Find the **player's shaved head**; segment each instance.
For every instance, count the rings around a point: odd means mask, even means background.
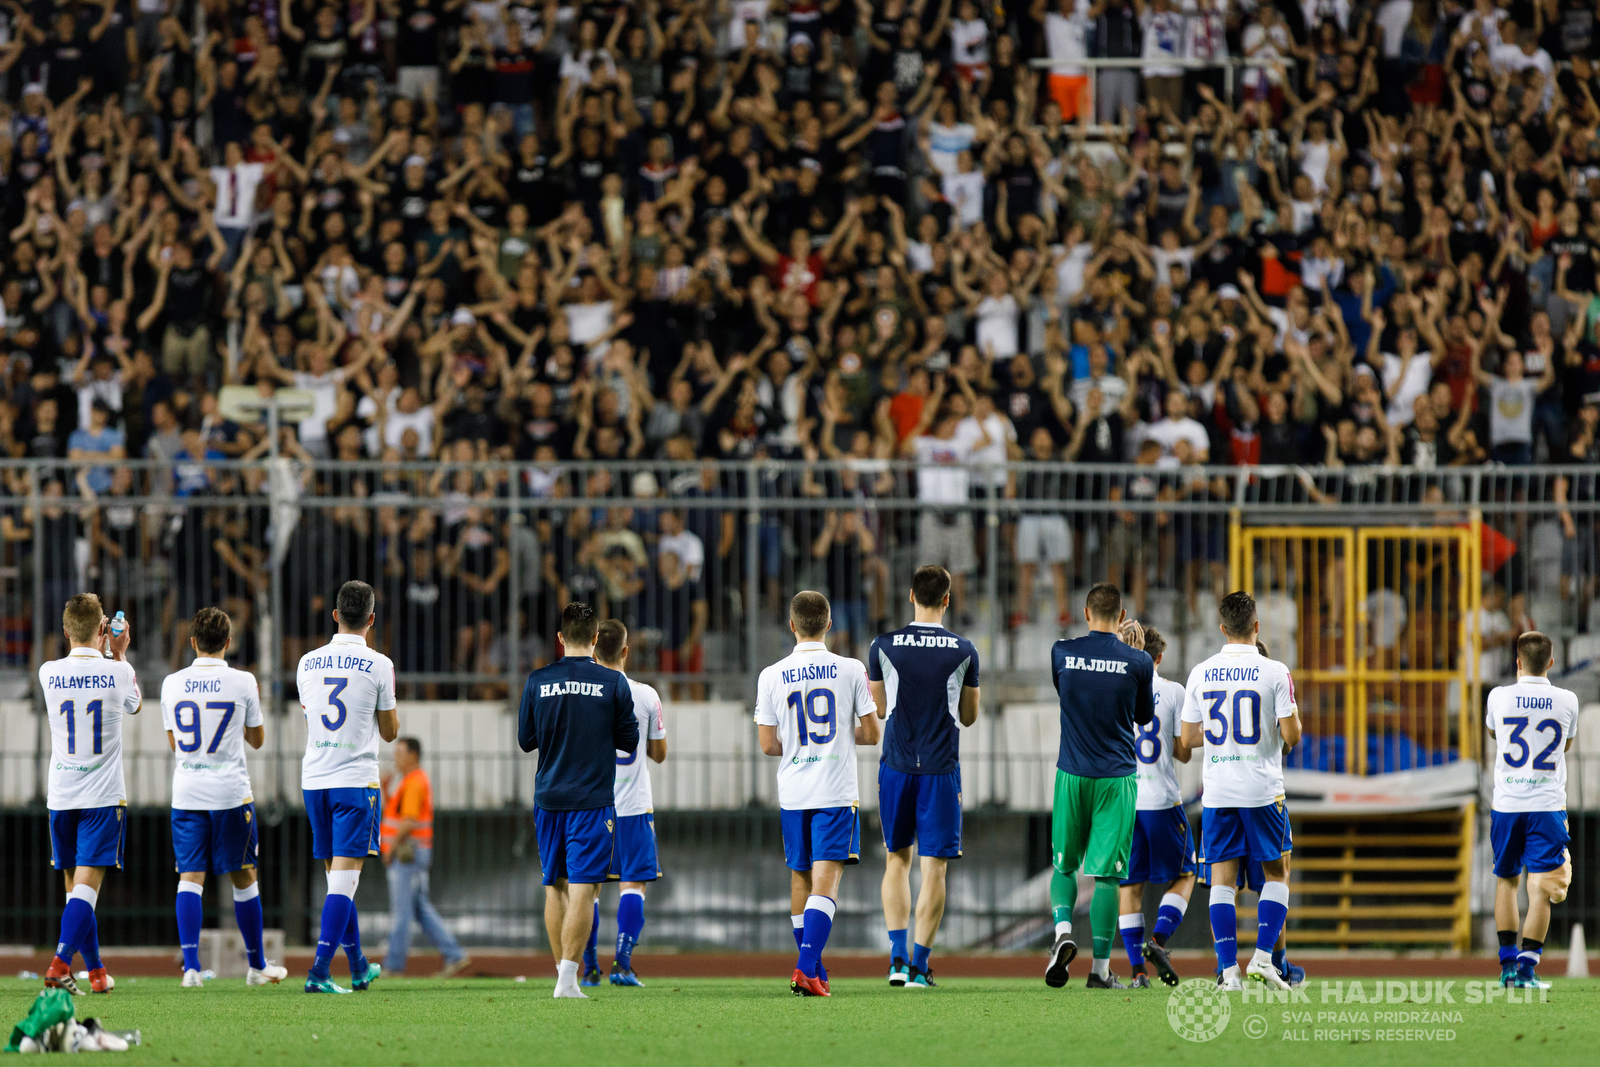
[[[570,648],[588,648],[595,643],[599,621],[594,608],[585,601],[573,601],[563,610],[561,618],[561,635],[563,643]]]
[[[70,598],[63,611],[63,627],[68,637],[77,645],[88,645],[95,640],[104,617],[104,610],[97,595],[90,593],[81,593]]]
[[[621,658],[628,639],[627,627],[618,619],[607,619],[598,624],[595,646],[595,658],[602,663],[609,664],[617,663]]]
[[[925,565],[917,569],[912,576],[911,591],[917,605],[927,608],[938,608],[942,606],[951,588],[951,578],[949,573],[944,567],[935,565]]]
[[[220,656],[226,648],[231,637],[231,620],[225,612],[215,607],[205,607],[196,612],[191,623],[191,631],[197,651],[202,655]]]
[[[1167,641],[1157,628],[1151,627],[1145,627],[1143,649],[1154,659],[1159,659],[1163,654],[1167,646]]]
[[[1254,643],[1254,636],[1256,617],[1256,604],[1253,597],[1247,592],[1240,590],[1229,594],[1223,598],[1219,606],[1219,611],[1221,626],[1226,635]]]
[[[1543,675],[1548,669],[1552,660],[1552,641],[1547,635],[1537,631],[1530,631],[1519,635],[1517,642],[1517,655],[1522,673],[1528,675]]]
[[[338,621],[342,627],[356,629],[364,626],[373,613],[375,602],[375,594],[373,588],[366,583],[358,580],[352,580],[343,584],[338,591],[335,608]]]
[[[817,640],[823,637],[830,625],[831,613],[829,602],[823,594],[815,591],[805,590],[795,595],[791,603],[791,620],[796,635],[803,640]]]
[[[1122,595],[1118,586],[1108,582],[1102,582],[1092,586],[1086,597],[1085,607],[1090,618],[1099,622],[1115,624],[1121,621],[1123,606]]]

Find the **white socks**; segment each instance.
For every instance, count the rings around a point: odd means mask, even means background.
[[[96,908],[98,897],[98,891],[84,884],[76,884],[68,896],[82,900],[92,909]]]
[[[203,884],[189,881],[179,881],[177,888],[177,893],[190,893],[203,896]]]
[[[353,899],[359,882],[361,872],[357,870],[329,870],[326,875],[329,894],[342,895]]]
[[[243,889],[237,888],[233,888],[233,898],[237,903],[256,898],[260,895],[259,885],[258,881]]]
[[[1237,894],[1236,886],[1215,886],[1210,889],[1209,902],[1210,906],[1223,905],[1236,906]]]
[[[586,995],[581,990],[578,984],[579,961],[562,959],[558,963],[558,973],[557,980],[553,994],[553,998],[568,998],[587,999]]]
[[[808,897],[806,903],[806,910],[818,910],[824,912],[830,920],[834,917],[836,908],[835,900],[826,896],[812,894]]]
[[[1175,893],[1165,893],[1160,902],[1160,906],[1165,907],[1169,906],[1174,908],[1179,912],[1180,916],[1186,914],[1188,901],[1182,895]]]
[[[1103,978],[1109,977],[1110,972],[1109,968],[1110,964],[1109,958],[1094,958],[1092,961],[1092,973],[1097,976]]]
[[[1055,923],[1055,933],[1058,938],[1062,936],[1070,936],[1072,929],[1072,925],[1070,921],[1063,920]]]

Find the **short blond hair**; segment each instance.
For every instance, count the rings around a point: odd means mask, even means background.
[[[104,615],[103,607],[97,595],[92,593],[79,593],[68,600],[63,612],[63,626],[68,637],[77,645],[88,645],[97,637]]]

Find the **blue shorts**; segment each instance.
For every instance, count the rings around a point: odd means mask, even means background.
[[[657,844],[652,814],[646,814],[616,818],[614,874],[625,882],[644,882],[656,880],[661,876]]]
[[[220,810],[171,810],[171,821],[175,869],[179,873],[203,873],[226,874],[256,867],[258,860],[258,836],[253,803],[247,803],[236,808]]]
[[[792,870],[802,872],[810,870],[816,861],[837,861],[848,865],[858,863],[860,851],[860,821],[856,805],[803,810],[781,809],[780,814],[786,865]]]
[[[1253,808],[1203,808],[1202,823],[1202,852],[1207,865],[1229,860],[1244,859],[1262,862],[1275,861],[1292,851],[1292,836],[1285,805],[1280,802]]]
[[[80,866],[122,869],[126,830],[126,811],[125,806],[116,805],[96,808],[49,810],[49,822],[53,868],[70,869]]]
[[[311,824],[314,859],[327,860],[335,857],[360,858],[379,854],[381,807],[380,791],[375,788],[347,788],[303,789],[307,814]]]
[[[577,884],[601,884],[611,878],[615,851],[616,819],[614,807],[572,811],[552,811],[535,806],[536,832],[544,885],[551,885],[560,879]]]
[[[961,857],[961,834],[962,822],[960,768],[946,774],[931,775],[909,774],[896,770],[881,762],[879,774],[879,809],[886,851],[897,852],[915,843],[920,856],[954,858]]]
[[[1137,810],[1133,828],[1128,878],[1121,880],[1123,885],[1150,883],[1158,885],[1169,884],[1181,876],[1194,873],[1196,868],[1195,854],[1187,817],[1182,804],[1165,809]]]
[[[1515,878],[1525,869],[1530,873],[1544,873],[1561,868],[1566,863],[1565,851],[1570,841],[1565,811],[1505,812],[1491,810],[1491,840],[1494,856],[1494,874],[1501,878]]]

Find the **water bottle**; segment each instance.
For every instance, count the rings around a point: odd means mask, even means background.
[[[118,610],[109,625],[109,632],[112,637],[120,637],[125,630],[127,625],[123,610]]]

